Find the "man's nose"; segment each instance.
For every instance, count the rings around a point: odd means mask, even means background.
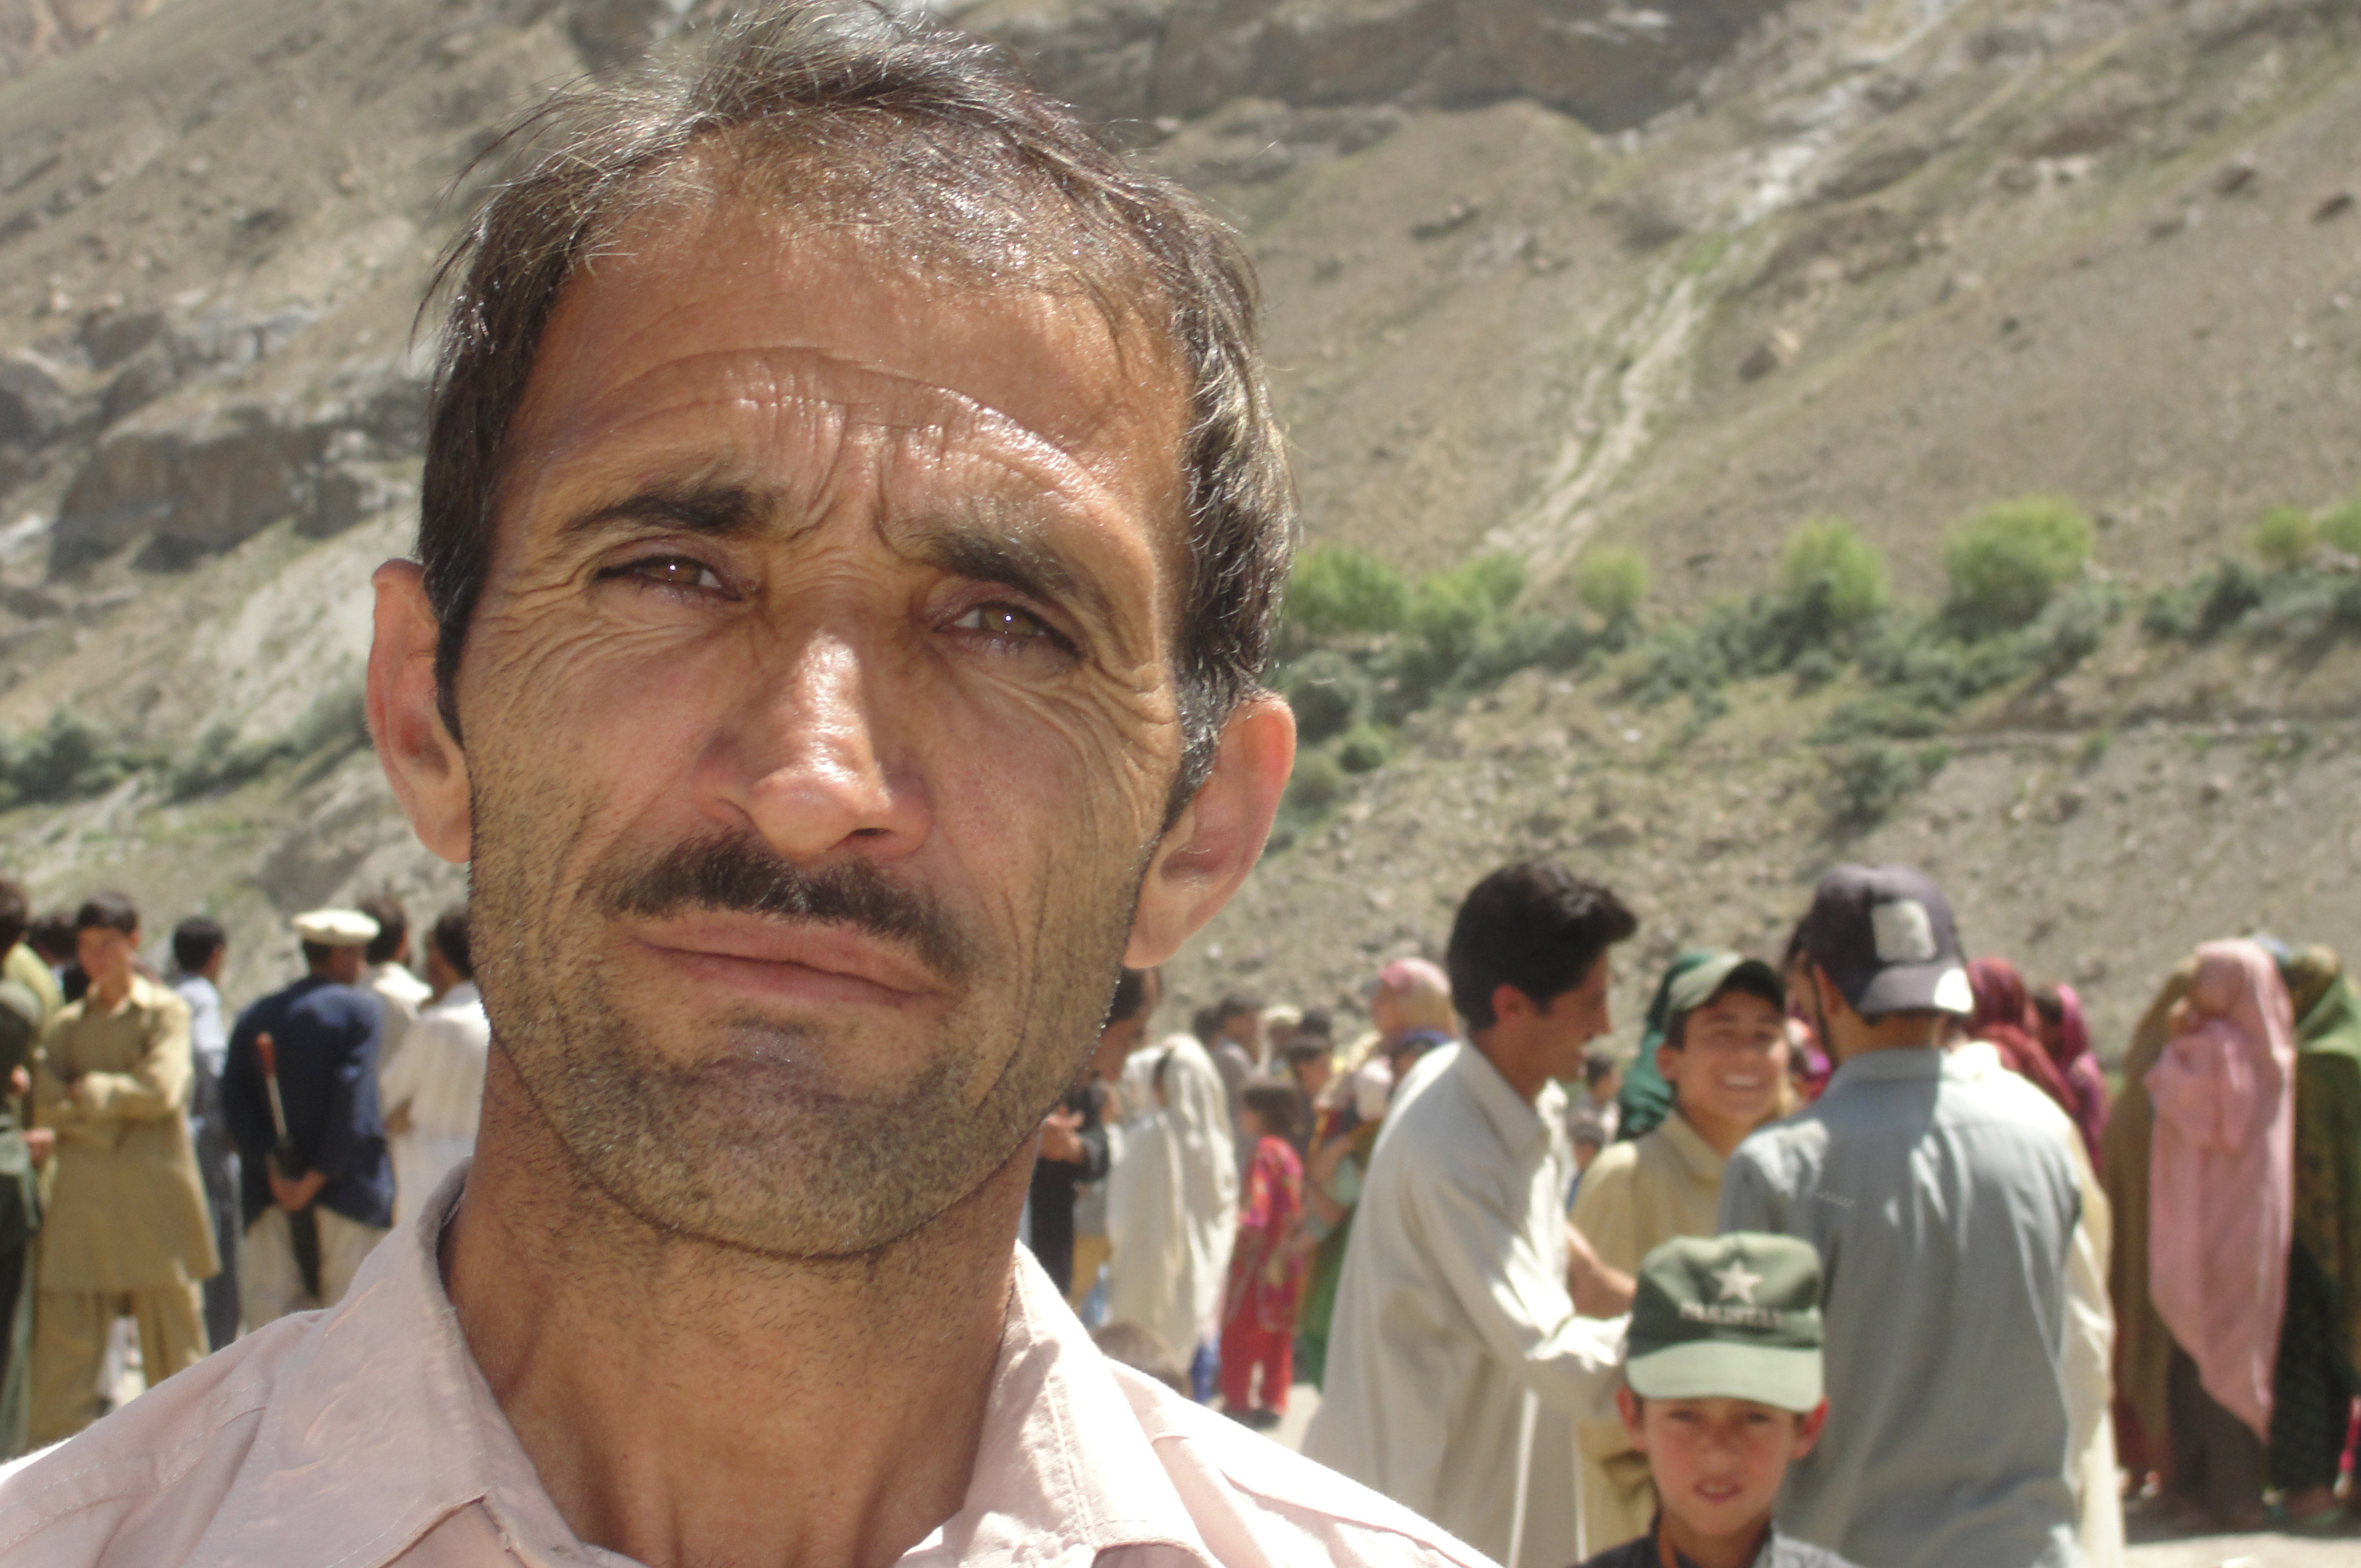
[[[927,828],[922,789],[890,737],[898,731],[884,706],[893,700],[883,661],[847,635],[814,630],[782,649],[747,707],[742,731],[733,738],[730,774],[738,809],[776,851],[793,861],[814,861],[853,849],[867,858],[897,857],[922,843]]]

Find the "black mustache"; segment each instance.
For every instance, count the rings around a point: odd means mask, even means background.
[[[932,895],[894,881],[869,861],[847,861],[815,869],[798,867],[748,836],[721,835],[684,844],[602,876],[596,904],[609,917],[664,918],[697,911],[719,911],[842,926],[910,948],[939,978],[954,983],[966,978],[974,966],[972,946]]]

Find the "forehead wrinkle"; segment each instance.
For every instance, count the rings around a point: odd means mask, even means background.
[[[1012,472],[1032,468],[1034,483],[1098,499],[1108,488],[1094,467],[1060,442],[968,393],[805,344],[733,345],[666,360],[601,390],[594,400],[568,411],[551,411],[551,428],[540,441],[529,442],[530,466],[546,471],[630,437],[631,428],[677,416],[701,403],[709,403],[715,372],[738,386],[723,402],[765,422],[802,411],[813,415],[813,434],[840,446],[851,444],[860,431],[906,437],[933,435],[939,451],[991,460]],[[708,441],[743,451],[751,438],[706,414],[698,419]],[[1085,446],[1104,426],[1096,422],[1073,444]],[[961,450],[980,436],[986,451]],[[775,363],[780,356],[807,362],[791,367]],[[861,382],[881,383],[863,395]],[[732,374],[751,366],[761,375]]]

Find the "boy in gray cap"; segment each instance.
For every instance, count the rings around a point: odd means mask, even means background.
[[[1819,1258],[1807,1245],[1780,1235],[1736,1234],[1715,1237],[1679,1237],[1654,1248],[1641,1266],[1629,1332],[1625,1386],[1618,1394],[1621,1418],[1632,1445],[1646,1455],[1661,1508],[1646,1533],[1590,1559],[1584,1568],[1850,1568],[1832,1552],[1783,1536],[1773,1523],[1773,1506],[1789,1463],[1811,1453],[1823,1425]]]
[[[1826,1300],[1833,1412],[1821,1442],[1788,1476],[1782,1519],[1798,1535],[1880,1568],[2079,1568],[2076,1500],[2067,1477],[2070,1422],[2061,1383],[2068,1254],[2081,1212],[2080,1185],[2064,1139],[2025,1115],[2021,1101],[1941,1048],[1949,1026],[1973,1004],[1949,905],[1931,880],[1904,866],[1840,866],[1823,877],[1799,934],[1800,985],[1837,1067],[1823,1095],[1804,1112],[1753,1135],[1732,1155],[1723,1177],[1719,1229],[1782,1233],[1810,1243],[1830,1266]]]

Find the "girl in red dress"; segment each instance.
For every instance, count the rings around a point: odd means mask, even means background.
[[[1301,1092],[1282,1080],[1258,1080],[1245,1086],[1240,1120],[1241,1136],[1254,1141],[1231,1260],[1220,1349],[1220,1385],[1226,1413],[1258,1431],[1276,1425],[1285,1409],[1291,1380],[1292,1343],[1303,1269],[1302,1254],[1289,1245],[1302,1208],[1302,1164],[1293,1144],[1305,1115]]]

